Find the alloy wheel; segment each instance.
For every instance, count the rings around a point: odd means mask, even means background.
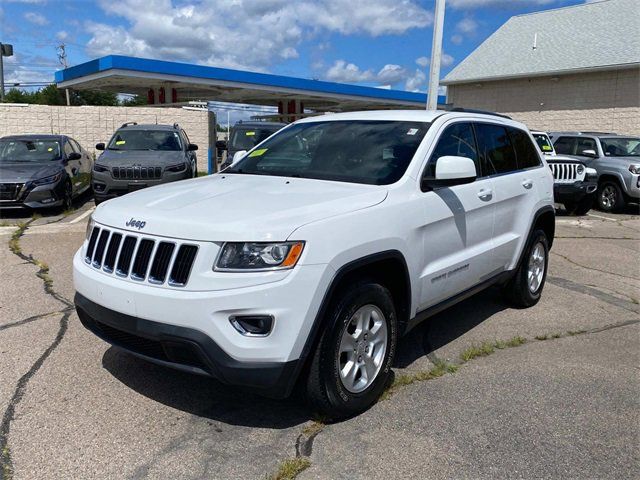
[[[546,259],[545,249],[542,243],[538,241],[531,251],[528,263],[528,269],[527,276],[528,286],[531,293],[535,294],[541,286],[544,275]]]

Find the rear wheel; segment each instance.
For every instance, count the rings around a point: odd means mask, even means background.
[[[526,249],[525,254],[513,278],[504,286],[504,293],[507,300],[513,305],[520,308],[525,308],[533,306],[539,301],[546,279],[548,264],[548,256],[549,250],[547,237],[543,230],[535,230],[532,235]]]
[[[383,285],[368,281],[363,281],[352,286],[334,305],[329,312],[327,327],[321,338],[311,363],[307,384],[307,397],[313,408],[321,414],[332,419],[344,418],[364,411],[377,400],[382,393],[388,380],[397,344],[397,319],[391,294]]]
[[[598,205],[599,209],[605,212],[614,212],[622,210],[625,206],[625,200],[624,195],[619,185],[613,181],[606,181],[601,184],[598,193]]]

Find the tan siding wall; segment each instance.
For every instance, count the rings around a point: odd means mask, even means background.
[[[640,135],[640,69],[624,69],[626,70],[608,71],[559,76],[554,80],[550,77],[540,77],[489,82],[452,85],[448,87],[448,102],[457,107],[474,108],[504,113],[525,124],[531,129],[538,129],[547,131],[578,130],[609,131],[628,134]]]
[[[95,144],[99,142],[107,142],[118,127],[127,122],[170,124],[179,123],[186,132],[191,142],[199,145],[198,157],[199,171],[206,171],[208,142],[207,112],[187,110],[179,108],[117,107],[84,106],[78,107],[31,105],[25,107],[0,105],[0,136],[31,133],[54,134],[64,134],[76,139],[81,145],[90,151],[95,151]]]

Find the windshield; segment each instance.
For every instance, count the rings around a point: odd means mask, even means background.
[[[640,138],[628,137],[629,138],[616,137],[614,138],[602,138],[600,139],[603,150],[606,156],[616,157],[635,156],[640,156]]]
[[[32,138],[30,139],[8,139],[0,140],[0,162],[43,162],[57,160],[61,159],[61,152],[59,140],[49,139],[42,139]]]
[[[244,150],[249,150],[276,132],[280,128],[273,128],[269,129],[261,128],[252,128],[248,129],[244,128],[234,128],[231,137],[230,149],[235,151]]]
[[[406,170],[429,127],[430,123],[399,121],[359,121],[329,121],[297,124],[285,129],[262,144],[224,173],[252,174],[310,178],[368,184],[385,185],[393,183],[400,179]]]
[[[108,147],[109,150],[127,150],[125,151],[138,150],[167,151],[178,151],[182,149],[179,132],[158,130],[159,131],[145,130],[118,130],[111,140]]]
[[[549,138],[548,135],[544,134],[534,133],[536,134],[532,134],[538,145],[538,146],[543,153],[553,153],[553,147]]]

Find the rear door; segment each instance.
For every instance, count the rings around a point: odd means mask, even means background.
[[[472,125],[468,122],[458,122],[445,125],[428,160],[423,177],[434,177],[437,162],[440,157],[450,155],[471,158],[476,164],[478,178],[472,183],[421,192],[424,209],[424,224],[421,228],[424,264],[421,273],[421,288],[420,309],[424,309],[456,294],[470,288],[488,278],[495,267],[492,253],[493,245],[492,241],[495,204],[492,179],[482,174]]]
[[[495,193],[494,252],[494,264],[498,270],[508,270],[515,267],[515,263],[528,234],[531,219],[539,197],[538,191],[542,191],[545,171],[539,154],[528,133],[522,130],[500,124],[476,123],[475,125],[482,162],[484,170],[492,172],[492,177]]]

